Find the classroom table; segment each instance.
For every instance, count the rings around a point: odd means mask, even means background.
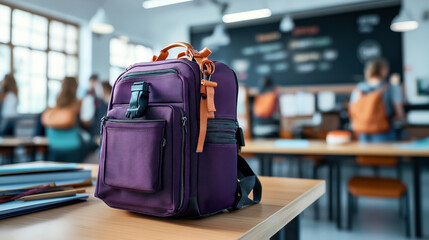
[[[247,140],[241,151],[241,153],[272,156],[311,155],[336,156],[335,158],[332,158],[336,164],[336,174],[337,182],[336,186],[337,216],[337,227],[341,229],[340,185],[341,167],[342,157],[362,155],[373,156],[387,156],[408,157],[412,157],[413,185],[412,183],[413,192],[414,214],[415,231],[416,237],[422,237],[422,218],[421,213],[422,209],[421,190],[421,166],[423,161],[429,161],[429,148],[415,147],[404,147],[403,143],[359,143],[355,142],[343,145],[328,145],[325,141],[317,140],[312,140],[308,141],[308,145],[302,144],[298,146],[287,147],[281,144],[283,146],[276,146],[277,140]]]
[[[85,202],[2,220],[0,226],[0,236],[5,239],[46,239],[101,239],[105,240],[114,239],[126,240],[131,239],[267,239],[279,232],[284,226],[286,235],[289,230],[296,231],[293,237],[299,237],[298,229],[288,229],[291,224],[299,227],[298,215],[325,193],[325,184],[323,180],[316,180],[270,177],[260,177],[263,189],[261,204],[249,206],[237,211],[220,213],[213,216],[200,219],[176,219],[151,217],[111,208],[93,196],[95,187],[86,188],[90,194],[89,199]],[[97,170],[96,165],[85,164],[84,167],[92,167],[94,174]]]
[[[45,137],[0,137],[0,148],[5,148],[26,147],[43,147],[48,146],[48,139]]]
[[[32,149],[33,159],[33,161],[35,157],[34,155],[36,151],[36,148],[41,147],[47,147],[48,145],[48,139],[45,137],[35,136],[37,137],[0,137],[0,149],[9,149],[13,150],[18,147],[23,147]],[[15,162],[14,161],[13,158],[14,154],[12,152],[12,156],[11,163]]]

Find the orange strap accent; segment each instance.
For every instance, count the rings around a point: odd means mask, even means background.
[[[214,112],[216,111],[214,103],[214,89],[217,85],[217,83],[213,82],[203,79],[201,81],[200,94],[201,92],[200,111],[200,125],[199,138],[197,146],[197,152],[202,152],[203,150],[207,127],[207,119],[210,118],[214,118]]]
[[[196,152],[202,152],[203,150],[207,127],[207,118],[215,118],[214,112],[216,111],[214,101],[214,96],[215,92],[213,88],[217,86],[217,83],[209,80],[210,76],[214,73],[215,69],[215,64],[207,57],[212,53],[208,48],[204,48],[204,49],[198,52],[189,44],[182,42],[178,42],[169,45],[163,48],[160,52],[159,56],[154,55],[151,61],[159,61],[164,60],[169,56],[168,50],[172,48],[179,47],[184,47],[186,50],[178,54],[175,58],[187,59],[192,61],[194,59],[198,64],[200,68],[201,76],[201,84],[200,91],[201,95],[200,106],[200,122],[199,137]]]

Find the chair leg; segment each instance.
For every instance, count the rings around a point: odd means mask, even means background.
[[[410,229],[410,215],[409,198],[408,193],[404,193],[406,194],[403,196],[405,205],[404,212],[405,228],[406,232],[406,236],[409,237],[411,236]]]
[[[402,180],[402,173],[403,165],[402,160],[401,158],[398,162],[397,166],[396,164],[396,168],[397,178],[400,180]]]
[[[265,161],[264,156],[259,156],[259,174],[260,176],[264,176],[265,172]]]
[[[399,216],[400,218],[404,217],[404,212],[405,204],[403,199],[402,197],[399,201],[398,210]]]
[[[298,178],[302,178],[304,177],[303,174],[304,176],[303,171],[303,163],[302,159],[298,158]]]
[[[329,185],[328,190],[328,209],[329,221],[332,221],[333,219],[333,182],[333,164],[331,163],[329,163],[328,168],[329,168],[328,185]]]
[[[373,167],[375,177],[380,177],[380,168],[378,167]]]
[[[347,216],[347,228],[349,231],[352,230],[352,226],[353,210],[353,205],[354,200],[352,195],[349,192],[348,194],[348,200],[347,209],[348,207]]]
[[[357,214],[358,210],[358,199],[359,198],[355,197],[351,199],[353,199],[352,209],[353,213]]]
[[[314,213],[314,220],[316,220],[316,221],[320,219],[319,202],[319,200],[314,203],[314,209],[313,207]],[[313,165],[312,172],[312,177],[313,179],[317,179],[318,177],[317,171],[318,173],[318,167],[314,166]]]

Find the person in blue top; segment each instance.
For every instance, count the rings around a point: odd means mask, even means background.
[[[386,142],[398,140],[393,127],[393,121],[396,120],[403,121],[404,118],[403,101],[402,93],[400,85],[400,78],[399,74],[391,74],[390,81],[386,81],[389,76],[389,65],[387,61],[383,59],[379,59],[368,62],[365,68],[365,81],[359,83],[354,91],[351,93],[350,104],[354,103],[361,97],[362,93],[367,93],[378,90],[384,89],[383,96],[383,100],[385,105],[386,113],[390,123],[390,129],[386,132],[375,134],[359,134],[359,141],[364,142]]]
[[[61,90],[57,97],[56,106],[48,109],[43,112],[41,117],[41,121],[46,130],[46,135],[49,141],[49,153],[48,157],[50,161],[69,162],[82,162],[88,154],[95,149],[95,143],[93,143],[91,139],[85,139],[80,132],[79,125],[80,121],[79,116],[81,105],[81,101],[76,96],[77,88],[78,84],[76,79],[71,77],[66,77],[63,81]]]

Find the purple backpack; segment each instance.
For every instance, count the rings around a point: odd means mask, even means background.
[[[238,209],[245,205],[257,203],[261,200],[261,183],[246,162],[238,153],[244,144],[243,135],[236,118],[238,83],[234,72],[223,63],[211,61],[207,59],[211,52],[206,48],[198,53],[187,43],[175,43],[164,48],[159,56],[154,56],[153,62],[132,65],[118,77],[114,85],[106,117],[102,117],[101,138],[100,165],[95,195],[111,207],[159,217],[196,217],[210,215],[221,211]],[[166,60],[169,49],[178,46],[187,48],[176,59]],[[253,190],[253,199],[248,198]]]

